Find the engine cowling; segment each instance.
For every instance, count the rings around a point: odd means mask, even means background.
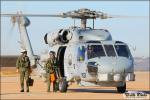
[[[72,33],[68,30],[62,30],[59,34],[60,41],[63,43],[68,43],[69,41],[69,39],[70,41],[72,37]]]
[[[63,44],[67,43],[71,40],[72,36],[72,34],[69,30],[65,29],[60,29],[58,32],[48,33],[44,36],[45,43],[53,46],[54,45],[59,43]]]

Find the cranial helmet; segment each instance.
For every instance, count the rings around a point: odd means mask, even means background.
[[[50,51],[49,54],[51,53],[54,54],[56,53],[54,51]]]
[[[22,48],[21,53],[27,53],[27,51],[23,49]]]

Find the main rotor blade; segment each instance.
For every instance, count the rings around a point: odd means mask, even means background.
[[[55,14],[57,15],[53,14],[1,14],[1,17],[13,17],[11,16],[19,17],[23,16],[32,17],[56,17],[67,18],[67,17],[80,19],[85,18],[89,19],[93,18],[97,18],[95,16],[83,15],[82,16],[79,14],[73,14],[64,13],[60,14]]]
[[[34,17],[69,17],[65,15],[57,15],[43,14],[1,14],[1,17],[9,17],[14,16],[19,17],[23,16]]]
[[[148,18],[148,16],[130,16],[116,15],[109,15],[105,13],[99,13],[99,12],[96,14],[95,15],[87,14],[72,13],[68,12],[70,13],[66,12],[68,13],[56,14],[23,14],[19,13],[15,14],[1,14],[1,17],[13,17],[11,16],[19,17],[23,16],[34,17],[56,17],[67,18],[67,17],[80,19],[84,18],[89,19],[98,18],[102,19],[115,18]]]
[[[150,18],[147,16],[129,16],[117,15],[109,15],[108,14],[109,18]]]

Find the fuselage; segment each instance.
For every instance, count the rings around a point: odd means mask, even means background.
[[[112,40],[111,34],[106,30],[102,29],[90,29],[71,28],[67,29],[61,29],[56,32],[54,37],[51,35],[55,33],[52,33],[48,34],[45,38],[46,41],[53,50],[57,53],[57,57],[59,64],[60,69],[63,71],[62,74],[63,77],[66,77],[67,81],[70,81],[75,80],[79,82],[83,85],[87,85],[83,83],[85,82],[92,83],[92,84],[99,85],[104,85],[104,84],[109,86],[109,83],[111,83],[110,86],[114,84],[114,86],[123,85],[123,84],[126,80],[131,81],[135,80],[134,79],[134,73],[133,58],[128,47],[124,42]]]

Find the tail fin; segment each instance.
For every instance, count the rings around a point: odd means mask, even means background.
[[[18,23],[18,24],[20,35],[20,41],[19,42],[21,46],[20,45],[21,49],[22,49],[27,51],[28,53],[28,55],[31,61],[31,65],[35,65],[35,61],[36,57],[33,52],[33,51],[30,40],[28,34],[26,27],[30,25],[30,20],[25,16],[13,16],[12,19],[13,25],[14,23]]]
[[[19,18],[19,23],[18,23],[20,34],[20,40],[22,41],[20,41],[22,49],[26,49],[28,51],[28,55],[30,58],[34,58],[34,55],[30,40],[28,35],[26,27],[30,25],[30,22],[28,18],[24,16],[23,16]]]

